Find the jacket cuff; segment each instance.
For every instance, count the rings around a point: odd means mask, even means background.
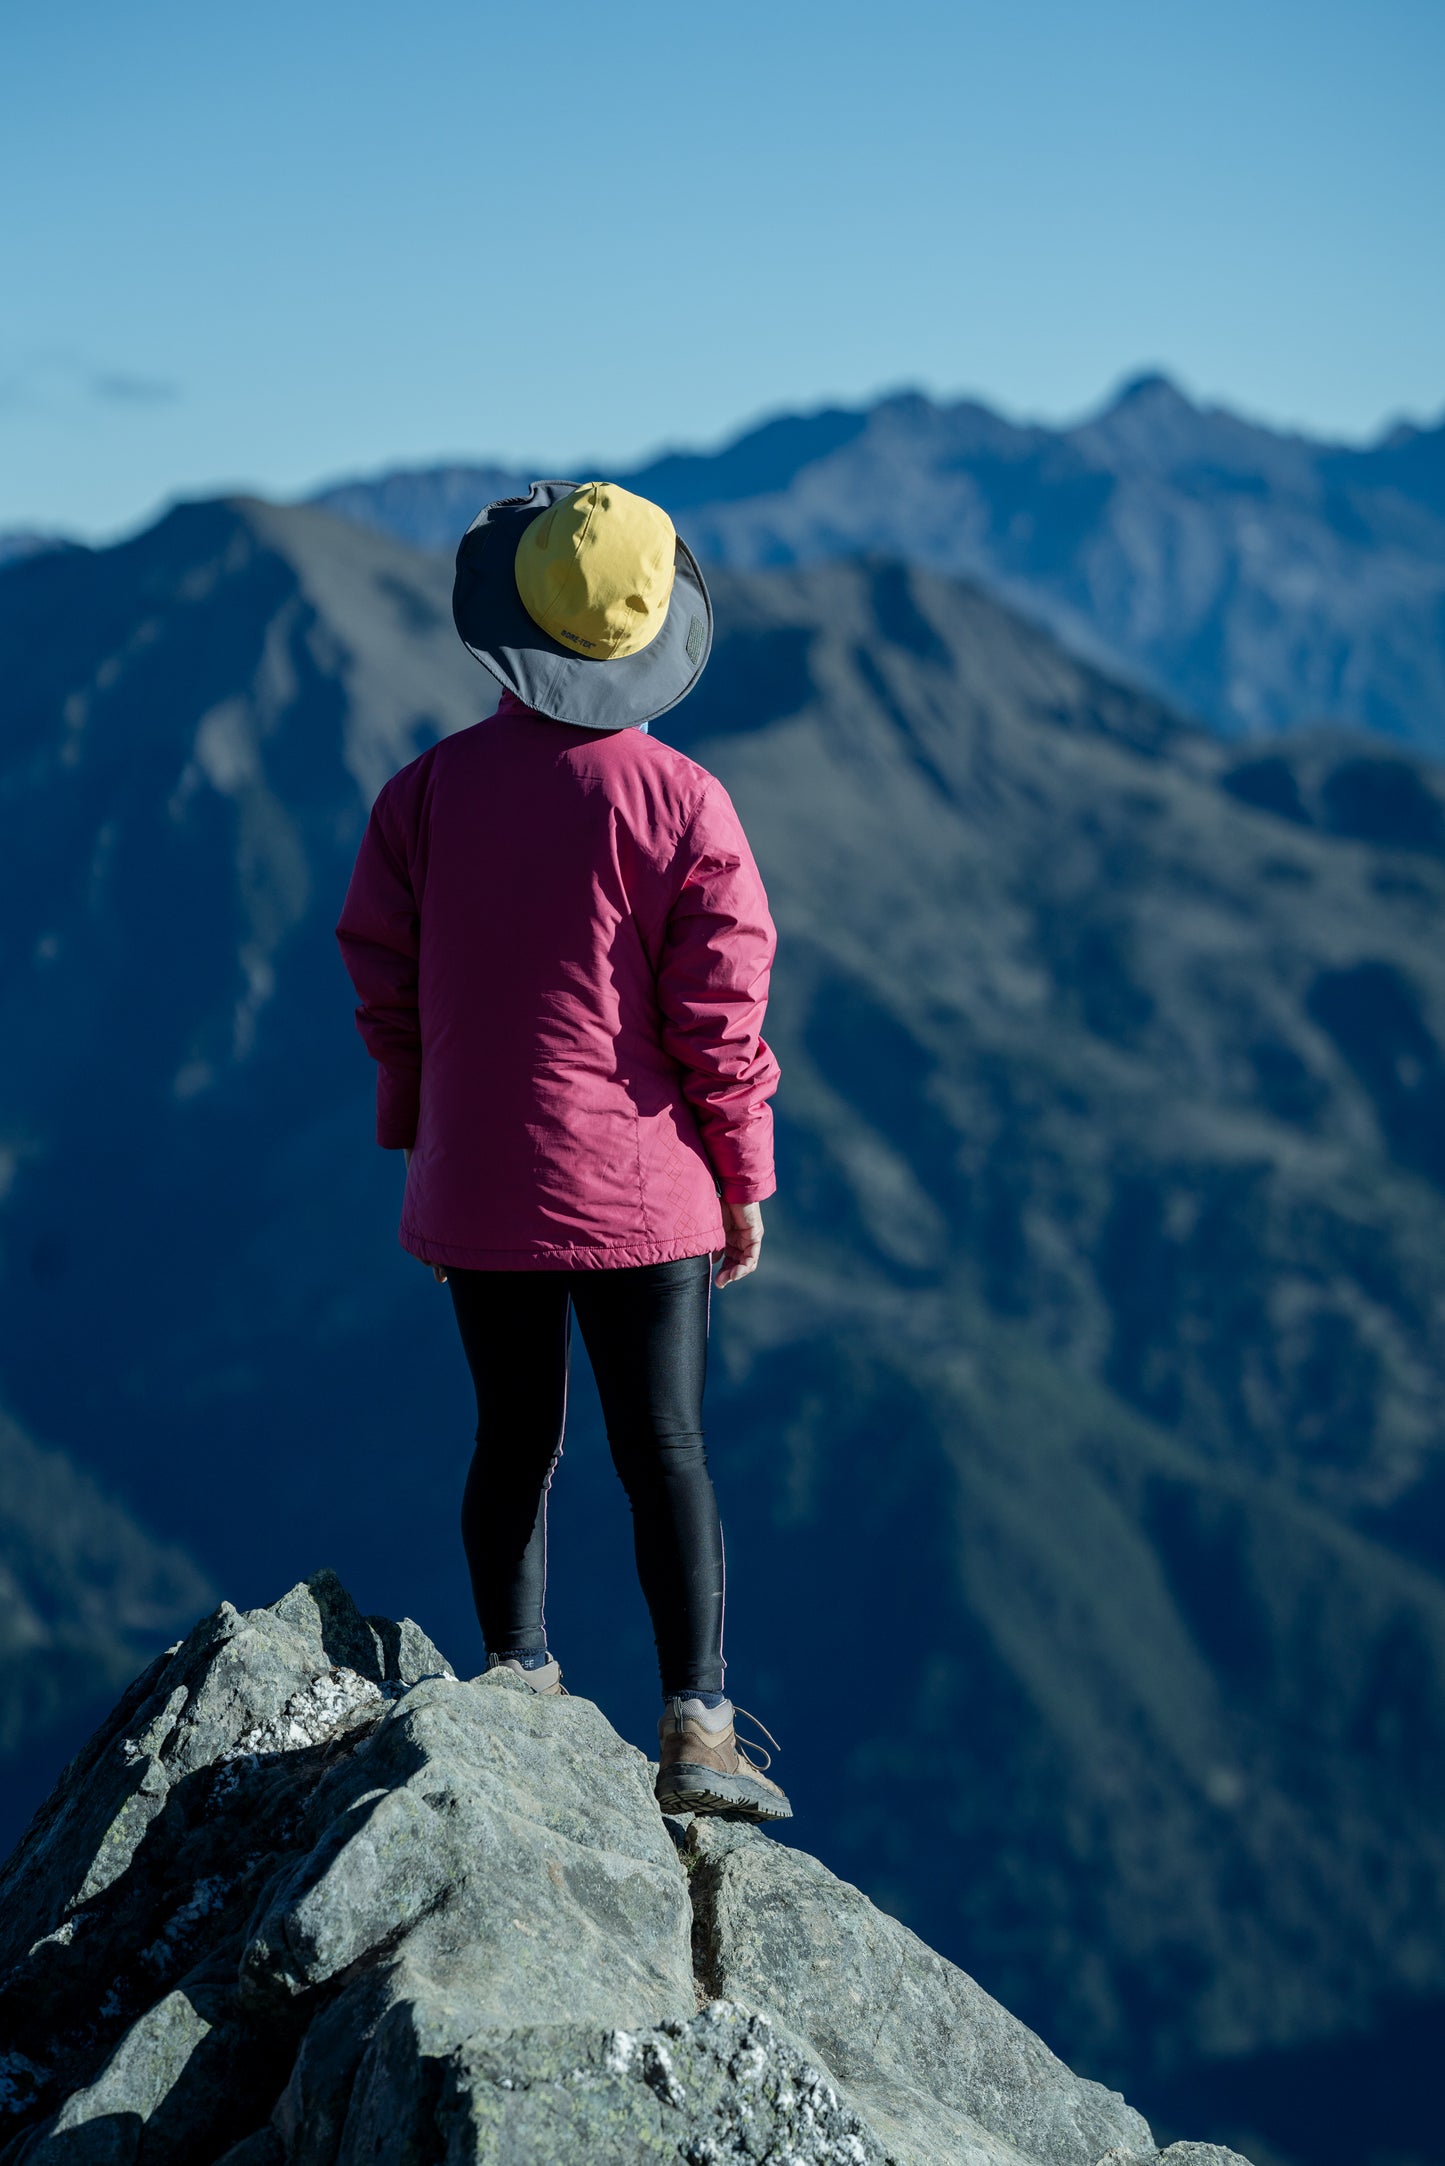
[[[776,1181],[773,1175],[750,1178],[738,1177],[722,1179],[719,1185],[721,1201],[732,1204],[742,1204],[764,1200],[776,1192]]]
[[[376,1140],[381,1149],[411,1149],[415,1145],[419,1113],[419,1073],[415,1071],[392,1071],[380,1066],[377,1073]]]

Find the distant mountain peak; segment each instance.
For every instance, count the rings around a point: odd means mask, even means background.
[[[874,404],[872,411],[911,415],[930,414],[937,411],[937,404],[921,387],[904,385],[884,394]]]
[[[26,529],[0,531],[0,565],[19,561],[60,550],[77,548],[83,546],[72,538],[58,532]]]
[[[1215,405],[1200,405],[1169,376],[1158,370],[1139,374],[1127,381],[1103,407],[1079,426],[1064,433],[1089,455],[1123,471],[1146,471],[1158,477],[1207,464],[1252,472],[1292,461],[1290,441]]]
[[[1156,407],[1166,406],[1195,413],[1200,410],[1170,376],[1157,369],[1142,372],[1126,381],[1107,404],[1104,412],[1112,414],[1145,405]]]

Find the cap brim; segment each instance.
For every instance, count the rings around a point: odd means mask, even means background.
[[[501,500],[485,507],[464,536],[457,552],[452,611],[459,634],[473,656],[526,705],[550,718],[582,727],[613,730],[647,723],[677,703],[694,686],[708,660],[714,631],[711,604],[701,572],[686,545],[678,538],[673,589],[663,627],[646,647],[626,657],[584,659],[554,641],[527,613],[516,587],[516,548],[527,525],[578,485],[567,481],[538,481],[525,498]]]

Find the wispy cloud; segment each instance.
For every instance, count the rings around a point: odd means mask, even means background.
[[[140,405],[155,405],[173,403],[181,397],[180,389],[176,384],[162,379],[113,370],[91,374],[89,388],[92,397],[106,403]]]
[[[0,359],[0,410],[48,412],[57,416],[95,406],[136,409],[160,407],[176,403],[184,397],[181,387],[171,380],[95,360],[73,352],[49,351]]]

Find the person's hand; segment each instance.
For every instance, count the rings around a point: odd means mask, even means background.
[[[750,1274],[757,1268],[764,1232],[761,1208],[759,1203],[731,1204],[725,1201],[721,1204],[726,1240],[725,1249],[713,1252],[714,1260],[722,1259],[722,1267],[717,1273],[714,1283],[720,1288]]]
[[[434,1279],[439,1284],[447,1284],[447,1272],[445,1268],[439,1265],[432,1265],[431,1268]],[[412,1153],[410,1148],[404,1148],[403,1154],[405,1167],[409,1171]]]

